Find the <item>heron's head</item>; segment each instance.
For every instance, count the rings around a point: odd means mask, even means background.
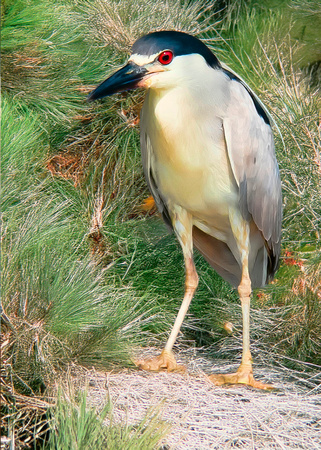
[[[186,33],[175,31],[160,31],[145,35],[136,41],[133,45],[131,55],[126,65],[113,74],[103,82],[89,95],[88,100],[96,100],[116,93],[138,88],[138,87],[156,89],[162,89],[171,88],[183,84],[185,80],[191,80],[192,83],[199,84],[204,82],[202,74],[212,68],[220,68],[218,60],[208,47],[198,39]]]

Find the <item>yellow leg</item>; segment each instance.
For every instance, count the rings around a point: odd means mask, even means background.
[[[186,272],[185,287],[185,292],[183,300],[170,335],[165,347],[166,352],[171,352],[184,319],[198,284],[198,277],[192,257],[191,256],[186,258],[185,263]]]
[[[243,348],[241,365],[235,373],[229,374],[213,374],[208,377],[211,382],[216,385],[231,384],[242,384],[249,385],[256,388],[263,389],[273,389],[273,386],[261,382],[254,379],[252,367],[252,359],[250,351],[250,310],[251,282],[248,267],[249,241],[249,227],[244,221],[241,227],[241,233],[234,233],[242,237],[239,242],[242,266],[242,276],[238,291],[242,307],[243,323]]]
[[[185,279],[185,291],[184,298],[167,342],[163,351],[160,356],[147,360],[140,360],[135,362],[136,365],[142,369],[156,371],[165,370],[170,371],[183,370],[183,366],[177,365],[172,349],[196,289],[198,285],[198,277],[193,259],[192,224],[191,218],[187,212],[179,208],[174,213],[173,226],[183,251],[184,256],[186,276]]]

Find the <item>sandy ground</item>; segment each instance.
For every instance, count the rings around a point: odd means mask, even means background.
[[[151,407],[161,405],[161,418],[172,425],[170,431],[159,449],[228,449],[232,448],[247,449],[321,449],[321,392],[320,373],[311,374],[309,378],[301,378],[298,374],[285,369],[269,367],[255,369],[256,378],[273,384],[278,389],[268,392],[242,386],[216,387],[208,382],[205,373],[224,372],[235,370],[238,365],[227,365],[225,361],[210,360],[192,350],[188,350],[179,354],[179,361],[185,364],[188,370],[184,373],[150,373],[134,369],[117,372],[98,372],[94,370],[83,373],[88,389],[88,402],[99,410],[110,397],[114,407],[114,420],[129,424],[135,424],[144,417]]]

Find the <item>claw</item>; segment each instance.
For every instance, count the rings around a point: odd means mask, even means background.
[[[276,389],[273,385],[266,384],[254,379],[253,375],[252,366],[251,364],[241,364],[237,372],[230,374],[213,374],[208,377],[209,381],[213,383],[214,385],[219,386],[226,384],[239,384],[248,385],[258,389],[267,390]]]
[[[144,370],[153,371],[162,371],[167,370],[165,371],[172,372],[177,371],[182,372],[186,370],[184,365],[178,365],[175,358],[173,353],[164,349],[160,355],[146,360],[139,360],[135,361],[135,365]]]

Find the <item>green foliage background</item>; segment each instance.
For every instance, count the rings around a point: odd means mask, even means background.
[[[185,2],[171,1],[57,0],[2,0],[2,131],[2,293],[5,382],[24,395],[39,395],[52,385],[52,380],[71,363],[108,367],[130,365],[133,352],[140,346],[163,345],[182,299],[184,274],[182,255],[174,236],[170,235],[157,215],[144,212],[141,206],[148,193],[141,169],[138,127],[133,125],[144,95],[140,92],[116,96],[94,105],[86,104],[86,96],[94,86],[125,61],[132,43],[142,34],[155,29],[177,29],[190,32],[205,40],[217,55],[250,85],[269,109],[283,138],[275,128],[276,149],[281,171],[284,198],[283,261],[275,283],[253,296],[252,333],[254,357],[306,371],[314,365],[321,364],[321,260],[320,251],[321,193],[320,136],[318,128],[320,101],[320,41],[321,9],[318,1],[249,1]],[[241,346],[241,318],[237,295],[204,261],[200,255],[195,256],[201,282],[177,345],[203,346],[221,358],[238,358]],[[233,335],[228,335],[224,327],[227,321],[234,325]]]

